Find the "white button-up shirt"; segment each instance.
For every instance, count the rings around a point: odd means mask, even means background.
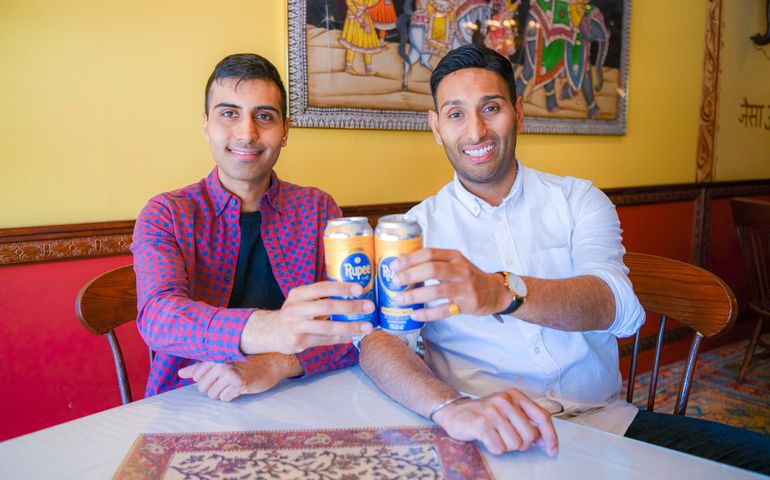
[[[491,316],[459,315],[426,324],[422,331],[426,346],[426,361],[440,378],[459,390],[482,396],[512,387],[519,388],[552,413],[619,434],[624,433],[638,410],[617,397],[621,387],[616,338],[633,335],[644,321],[644,313],[634,293],[622,260],[625,251],[622,245],[620,223],[614,206],[605,194],[586,180],[552,175],[527,168],[519,163],[519,172],[510,192],[498,206],[492,206],[466,190],[457,178],[408,212],[417,218],[422,228],[426,247],[458,250],[471,262],[485,272],[507,271],[543,279],[557,279],[588,275],[598,277],[610,287],[615,298],[616,318],[606,331],[566,332],[522,321],[514,316],[505,316],[502,325]]]

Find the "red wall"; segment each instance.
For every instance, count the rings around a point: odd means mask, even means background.
[[[88,333],[74,315],[74,300],[81,287],[94,276],[113,268],[131,263],[130,255],[107,258],[0,267],[0,378],[4,393],[0,398],[0,441],[119,405],[120,400],[114,366],[107,340]],[[624,243],[628,251],[650,253],[690,261],[693,202],[670,203],[624,207],[618,209],[624,232]],[[712,205],[709,266],[735,288],[739,299],[745,299],[746,286],[742,261],[727,200],[715,200]],[[149,367],[148,353],[134,324],[126,324],[117,331],[124,353],[134,398],[142,398]],[[678,342],[665,348],[664,362],[680,359],[687,352],[688,342]],[[640,359],[639,372],[649,368],[650,357],[649,353]],[[645,334],[657,331],[657,320],[642,327]],[[621,367],[625,375],[628,362],[623,361]]]
[[[74,301],[81,286],[98,274],[116,267],[132,263],[130,255],[107,258],[2,267],[0,273],[0,380],[4,394],[0,398],[0,440],[6,439],[107,409],[121,404],[114,365],[107,339],[91,334],[82,327],[74,313]],[[148,353],[133,323],[118,328],[118,336],[124,351],[134,398],[142,398],[149,369]]]

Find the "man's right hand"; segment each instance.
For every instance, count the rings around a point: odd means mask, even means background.
[[[290,354],[298,353],[310,347],[351,342],[351,337],[368,334],[373,330],[370,322],[349,322],[329,321],[328,317],[333,314],[361,314],[374,312],[374,303],[368,300],[338,300],[327,297],[351,297],[361,295],[363,290],[360,285],[354,283],[326,281],[297,287],[290,291],[281,309],[277,311],[256,311],[250,316],[241,335],[240,348],[246,354],[253,354],[271,352]]]
[[[479,440],[492,454],[501,454],[508,451],[525,451],[535,444],[543,448],[548,455],[552,457],[558,453],[558,439],[550,415],[521,391],[512,388],[478,399],[458,402],[438,411],[433,417],[434,421],[446,431],[452,438],[462,441]]]

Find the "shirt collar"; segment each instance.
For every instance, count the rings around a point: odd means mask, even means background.
[[[218,167],[215,167],[205,180],[204,182],[207,193],[212,200],[218,217],[224,210],[229,203],[233,206],[240,204],[240,200],[237,196],[225,189],[218,177]],[[282,183],[273,170],[271,173],[271,184],[267,191],[260,200],[260,210],[262,210],[268,205],[279,213],[281,213],[283,208],[283,201],[281,193],[282,189]]]
[[[505,205],[509,202],[515,201],[520,195],[522,188],[524,169],[523,165],[516,158],[517,168],[517,174],[511,189],[502,201],[499,207],[492,206],[487,202],[467,190],[461,182],[456,172],[454,173],[453,184],[455,194],[459,202],[475,216],[479,215],[483,209],[495,209]]]

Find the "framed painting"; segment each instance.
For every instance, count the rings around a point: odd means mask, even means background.
[[[442,56],[452,49],[471,42],[482,43],[507,57],[514,66],[517,94],[523,97],[526,133],[625,134],[626,123],[628,55],[631,0],[288,0],[290,117],[293,125],[305,127],[428,130],[426,111],[434,107],[429,86],[430,73]]]

